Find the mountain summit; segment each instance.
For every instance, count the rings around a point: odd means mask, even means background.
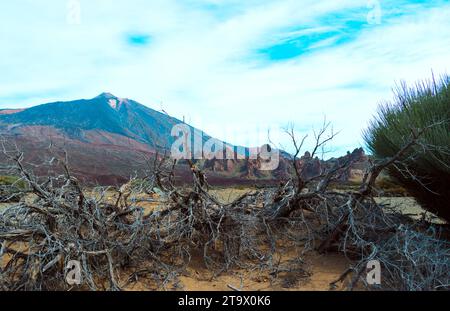
[[[33,126],[51,127],[72,138],[85,139],[88,131],[106,132],[126,137],[159,149],[169,149],[174,139],[171,135],[172,127],[177,124],[181,125],[182,121],[142,105],[133,100],[120,98],[108,93],[103,93],[89,100],[78,100],[66,102],[57,102],[36,106],[16,113],[0,115],[0,125],[13,125],[16,131],[21,128]]]
[[[193,134],[201,132],[175,118],[163,113],[156,111],[130,99],[120,98],[110,93],[103,93],[93,98],[64,102],[57,102],[40,105],[23,110],[4,110],[0,115],[0,134],[15,141],[24,152],[27,162],[34,163],[42,163],[51,156],[55,149],[66,150],[70,160],[70,164],[77,176],[85,180],[103,184],[119,184],[125,182],[133,173],[144,171],[148,166],[149,155],[169,151],[176,138],[171,135],[173,127],[180,124],[187,125]],[[203,134],[203,142],[210,140],[210,136]],[[39,167],[43,176],[47,173],[43,167]],[[221,163],[218,167],[225,167]],[[53,150],[49,150],[50,145]]]

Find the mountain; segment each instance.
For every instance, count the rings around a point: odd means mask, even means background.
[[[209,140],[210,136],[181,121],[166,114],[156,111],[130,99],[119,98],[109,93],[103,93],[94,98],[64,102],[49,103],[21,110],[4,109],[0,111],[0,134],[8,137],[16,142],[24,152],[27,162],[36,163],[43,163],[57,150],[66,150],[69,157],[71,167],[77,176],[85,180],[102,184],[113,184],[123,182],[129,178],[131,174],[142,172],[147,166],[148,158],[157,152],[161,153],[170,151],[172,145],[177,138],[171,135],[174,125],[182,125],[187,127],[192,134],[191,140],[194,141],[194,136],[204,143]],[[219,181],[223,179],[229,181],[234,177],[239,178],[247,173],[243,162],[231,159],[226,162],[237,162],[228,167],[234,167],[221,172],[210,170],[211,179]],[[189,178],[189,169],[181,166],[178,173],[182,176]],[[44,166],[36,169],[38,173],[45,174],[48,168]],[[209,165],[216,160],[202,160],[201,164]],[[227,148],[236,151],[237,147],[226,144]],[[244,149],[244,153],[249,153],[248,149]],[[212,164],[216,168],[222,165]]]
[[[24,110],[15,112],[11,111],[0,116],[0,124],[8,124],[10,130],[22,129],[26,127],[52,127],[70,138],[88,142],[93,142],[94,136],[106,133],[126,137],[155,148],[162,149],[169,149],[174,140],[170,133],[174,124],[182,124],[181,121],[142,105],[132,100],[119,98],[107,93],[102,94],[90,100],[79,100],[67,102],[57,102],[37,106]]]
[[[3,115],[12,114],[25,110],[23,109],[0,109],[0,115]]]
[[[27,162],[37,164],[44,163],[56,153],[62,154],[62,150],[67,151],[70,166],[75,175],[83,181],[107,185],[123,183],[135,174],[139,176],[148,166],[148,159],[155,154],[169,151],[176,138],[171,135],[174,124],[186,126],[196,138],[200,138],[203,143],[208,141],[211,137],[183,122],[166,114],[156,111],[130,99],[119,98],[109,93],[102,93],[96,98],[45,104],[26,109],[0,109],[0,134],[14,141],[24,152]],[[278,167],[275,171],[260,171],[261,163],[259,159],[250,160],[229,159],[201,160],[197,163],[206,170],[209,181],[213,184],[252,184],[256,182],[274,183],[287,177],[289,173],[289,156],[283,152]],[[314,174],[328,163],[317,159],[305,161],[304,157],[299,160],[305,162],[307,174]],[[188,180],[190,176],[189,168],[185,165],[177,165],[177,175],[183,180]],[[34,166],[36,174],[46,175],[50,168],[46,165]],[[236,152],[241,149],[226,143],[226,149]],[[244,148],[239,155],[248,155],[253,148]],[[363,160],[363,156],[355,151],[352,155]]]

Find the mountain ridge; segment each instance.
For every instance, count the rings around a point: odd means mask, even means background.
[[[21,110],[12,111],[8,109],[8,113],[0,113],[0,134],[15,140],[25,153],[28,162],[40,163],[51,156],[47,146],[54,146],[65,150],[70,155],[71,165],[78,177],[90,182],[105,184],[113,184],[126,181],[133,174],[138,174],[148,167],[146,157],[169,151],[177,138],[172,136],[173,125],[185,125],[195,135],[201,134],[203,143],[213,138],[199,130],[165,113],[154,110],[128,98],[120,98],[105,92],[93,98],[44,104]],[[257,148],[244,148],[246,159],[238,160],[236,154],[238,147],[223,142],[227,148],[233,148],[234,159],[217,159],[196,161],[205,169],[209,178],[218,184],[229,183],[251,183],[255,181],[274,182],[289,177],[289,156],[281,150],[279,167],[272,171],[262,171],[260,159],[248,159],[249,152]],[[305,156],[298,160],[304,165],[308,174],[314,174],[324,166],[328,165],[326,161],[315,159],[304,161]],[[188,167],[181,165],[176,168],[182,179],[190,176]],[[364,160],[364,152],[356,150],[348,155]],[[46,175],[45,169],[41,168],[41,174]]]
[[[0,115],[0,123],[13,124],[17,126],[51,126],[61,130],[72,136],[77,134],[80,130],[94,130],[96,129],[126,136],[149,144],[154,147],[158,146],[168,148],[173,141],[170,134],[173,124],[183,123],[177,119],[147,107],[129,99],[123,99],[115,96],[110,93],[103,93],[91,99],[84,99],[64,102],[60,101],[39,105],[11,114]],[[112,102],[115,102],[116,106],[114,108]]]

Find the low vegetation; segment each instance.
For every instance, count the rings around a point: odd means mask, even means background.
[[[397,90],[394,101],[380,106],[377,117],[373,121],[364,136],[370,150],[377,159],[382,159],[393,156],[399,152],[413,137],[417,136],[417,130],[423,130],[421,137],[417,139],[417,143],[407,150],[402,161],[395,163],[388,168],[388,172],[395,182],[408,191],[424,208],[438,216],[450,222],[450,186],[450,77],[444,77],[439,81],[426,81],[418,84],[411,89],[404,84]]]
[[[0,203],[18,202],[23,195],[26,188],[26,183],[18,177],[12,176],[0,176]]]

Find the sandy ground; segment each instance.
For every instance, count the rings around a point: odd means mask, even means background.
[[[397,210],[413,218],[414,219],[418,219],[422,218],[423,213],[426,213],[426,217],[427,221],[440,224],[444,224],[446,222],[439,218],[438,218],[431,214],[426,212],[416,201],[413,197],[380,197],[375,199],[378,203],[392,206]]]
[[[326,256],[316,255],[312,256],[307,260],[311,262],[310,272],[310,276],[300,275],[294,272],[281,275],[275,280],[271,280],[266,273],[259,274],[254,272],[238,271],[219,277],[211,282],[200,277],[201,270],[184,277],[179,278],[185,290],[219,290],[221,291],[232,290],[229,286],[237,289],[258,291],[287,290],[299,291],[303,290],[324,291],[330,290],[330,283],[336,280],[348,266],[348,261],[343,256],[331,254]]]
[[[254,271],[237,270],[226,272],[219,276],[213,277],[205,267],[201,260],[193,260],[187,269],[187,271],[180,276],[177,283],[168,285],[164,290],[203,291],[233,291],[237,290],[248,291],[325,291],[331,290],[330,283],[336,280],[348,267],[348,262],[343,256],[334,254],[329,254],[325,256],[314,254],[306,260],[311,263],[308,276],[297,272],[287,273],[280,273],[277,278],[271,278],[266,271],[261,273]],[[139,280],[123,288],[128,291],[145,291],[150,289],[155,285],[145,280]],[[344,290],[344,284],[338,284],[339,286],[332,290]]]

